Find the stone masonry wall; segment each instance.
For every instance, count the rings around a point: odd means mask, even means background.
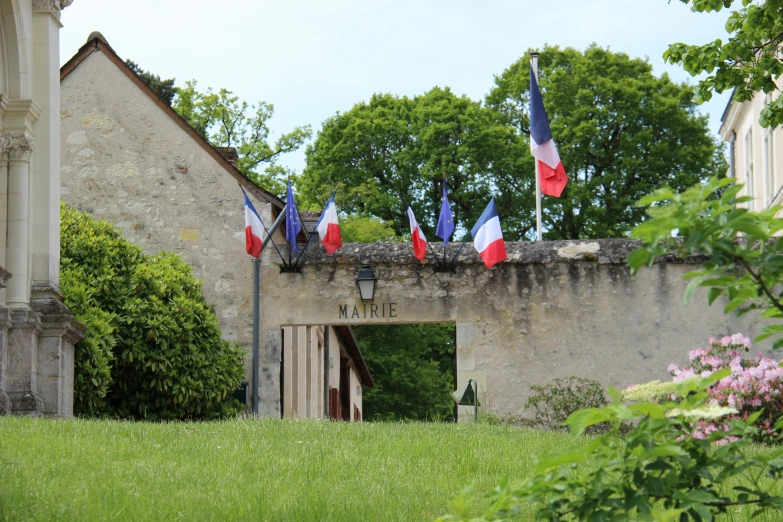
[[[278,403],[279,326],[297,324],[374,324],[452,322],[457,324],[457,376],[460,387],[473,377],[484,392],[483,403],[502,414],[521,412],[533,384],[542,385],[557,377],[576,376],[592,378],[619,387],[667,377],[667,364],[686,362],[689,349],[705,345],[708,337],[740,331],[751,336],[757,333],[760,325],[750,316],[739,318],[723,315],[720,303],[708,308],[704,294],[697,293],[690,305],[683,305],[684,273],[697,268],[693,263],[663,262],[632,277],[624,261],[637,243],[625,240],[506,243],[510,259],[487,271],[470,244],[466,245],[453,273],[437,273],[431,262],[420,263],[413,258],[410,244],[344,245],[336,256],[325,256],[321,247],[309,251],[301,274],[280,273],[274,257],[264,257],[261,313],[267,350],[262,373],[262,396],[266,413],[275,414]],[[355,280],[358,270],[364,263],[373,266],[378,278],[375,299],[370,305],[361,302]]]
[[[179,253],[203,285],[203,295],[215,309],[224,337],[238,342],[250,352],[252,341],[252,260],[244,251],[244,219],[242,194],[237,181],[109,60],[102,52],[93,52],[61,82],[62,200],[97,219],[109,220],[129,240],[151,255],[164,250]],[[262,218],[269,220],[270,205],[253,201]]]

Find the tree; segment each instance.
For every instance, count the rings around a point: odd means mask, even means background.
[[[733,100],[737,102],[750,101],[757,92],[771,93],[777,89],[776,81],[783,73],[783,62],[780,51],[783,43],[783,3],[779,0],[755,1],[743,0],[741,7],[731,12],[725,27],[730,36],[726,42],[720,39],[701,45],[690,45],[683,43],[672,44],[664,54],[664,60],[674,64],[680,64],[693,76],[707,72],[707,77],[698,82],[699,99],[705,101],[711,99],[713,92],[721,93],[733,88]],[[783,124],[783,99],[779,96],[762,110],[759,123],[764,127],[774,127]],[[681,0],[697,12],[717,12],[740,3],[736,0]]]
[[[338,191],[338,204],[345,212],[369,214],[391,223],[399,236],[408,233],[408,223],[396,192],[401,190],[427,235],[432,237],[440,205],[442,179],[446,177],[460,234],[465,236],[494,194],[507,240],[533,238],[535,225],[534,164],[528,145],[528,105],[529,67],[526,55],[496,78],[496,85],[483,104],[454,94],[447,88],[436,88],[413,98],[379,94],[327,120],[315,141],[307,149],[307,166],[297,185],[307,204],[322,204],[339,181],[347,188]],[[582,52],[570,48],[546,47],[540,55],[540,84],[559,151],[571,180],[561,199],[544,197],[543,218],[546,239],[569,239],[626,236],[645,216],[633,203],[663,183],[681,189],[727,169],[718,142],[709,135],[707,117],[697,114],[692,87],[673,83],[666,75],[656,78],[649,63],[593,46]]]
[[[530,197],[521,190],[512,190],[516,166],[527,153],[525,145],[501,119],[497,113],[464,96],[458,97],[447,88],[437,88],[413,98],[374,94],[369,102],[357,104],[350,111],[328,118],[315,142],[307,147],[307,165],[297,184],[304,204],[318,206],[324,203],[335,186],[342,181],[343,187],[337,193],[337,205],[343,212],[373,216],[387,222],[401,236],[409,233],[409,226],[397,191],[402,193],[413,209],[426,234],[432,238],[440,206],[443,178],[447,179],[454,218],[463,225],[462,234],[474,223],[484,209],[495,186],[508,240],[522,237],[530,224],[529,216],[519,210]]]
[[[375,383],[375,387],[363,390],[364,418],[368,420],[399,420],[404,419],[427,420],[452,419],[453,403],[449,394],[454,388],[455,324],[407,324],[382,326],[356,326],[354,331],[362,353]]]
[[[727,170],[721,147],[709,134],[707,117],[697,114],[693,89],[686,85],[673,83],[666,74],[656,78],[648,62],[591,45],[583,53],[571,48],[545,47],[539,57],[539,83],[557,148],[569,176],[569,182],[561,198],[543,197],[543,219],[546,239],[571,239],[627,236],[632,228],[644,219],[644,212],[633,203],[659,186],[666,185],[679,190]],[[529,135],[529,58],[524,56],[495,79],[496,86],[487,97],[487,104],[499,112],[526,143]],[[532,161],[526,156],[523,166],[524,191],[533,192]]]
[[[121,237],[108,222],[94,221],[87,215],[62,205],[61,210],[61,288],[67,303],[77,318],[88,325],[87,337],[75,347],[75,411],[80,414],[156,420],[210,418],[236,414],[242,407],[232,396],[244,374],[243,363],[244,352],[236,344],[222,339],[216,316],[201,294],[201,283],[193,277],[190,267],[174,254],[164,252],[156,256],[145,255],[139,248]]]
[[[159,76],[144,70],[137,64],[128,58],[125,63],[160,97],[167,105],[171,106],[173,99],[177,93],[178,89],[174,86],[175,78],[163,79]]]
[[[273,105],[262,101],[254,105],[241,100],[228,89],[223,88],[216,92],[209,88],[202,92],[196,89],[197,84],[195,80],[191,80],[177,90],[177,96],[173,103],[173,108],[200,134],[217,147],[236,147],[239,157],[235,167],[257,184],[272,193],[282,195],[285,191],[285,179],[293,172],[276,162],[281,155],[297,150],[301,146],[312,136],[310,126],[296,127],[291,131],[280,136],[274,144],[270,143],[270,132],[268,124],[274,113]]]

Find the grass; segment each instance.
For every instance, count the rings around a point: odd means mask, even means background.
[[[279,420],[238,420],[221,422],[160,424],[93,420],[65,420],[0,417],[0,520],[264,520],[287,521],[328,520],[431,520],[450,511],[448,504],[468,483],[475,482],[477,492],[489,491],[505,476],[523,478],[531,473],[534,455],[559,451],[573,444],[568,435],[497,426],[432,423],[343,423]]]

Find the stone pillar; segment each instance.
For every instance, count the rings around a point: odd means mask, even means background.
[[[29,266],[30,184],[30,158],[35,146],[33,139],[28,133],[11,133],[8,139],[9,162],[8,177],[8,222],[6,260],[8,270],[14,275],[7,288],[6,303],[10,308],[21,309],[28,309],[30,287]]]
[[[37,392],[43,403],[43,413],[50,416],[69,417],[73,416],[74,365],[75,345],[85,337],[86,327],[75,319],[69,309],[62,304],[58,298],[32,298],[31,303],[32,309],[40,314],[42,328],[38,336],[37,375]]]
[[[11,413],[12,409],[12,403],[6,392],[7,384],[7,369],[9,352],[8,345],[8,337],[11,324],[9,312],[0,300],[0,415]],[[7,281],[12,275],[0,266],[0,289],[4,289]]]
[[[34,211],[31,215],[31,233],[29,246],[31,265],[32,297],[56,297],[59,280],[59,232],[60,176],[60,95],[59,50],[60,10],[71,2],[61,0],[33,0],[33,18],[32,22],[33,45],[32,63],[33,79],[33,98],[41,109],[35,125],[35,137],[38,145],[33,154],[31,174],[31,204]]]

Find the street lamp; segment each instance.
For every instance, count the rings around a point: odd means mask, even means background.
[[[473,379],[469,379],[467,384],[455,391],[451,393],[453,400],[459,405],[474,405],[474,422],[477,422],[478,401],[477,396],[477,382]]]
[[[366,302],[374,300],[374,294],[377,277],[374,270],[368,265],[364,265],[359,271],[356,280],[360,292],[361,300]]]

